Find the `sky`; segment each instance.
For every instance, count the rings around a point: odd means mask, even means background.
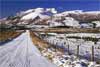
[[[1,18],[14,15],[18,12],[34,8],[42,7],[43,8],[55,8],[60,12],[68,10],[76,10],[91,11],[95,11],[100,10],[100,0],[0,0],[0,18]]]

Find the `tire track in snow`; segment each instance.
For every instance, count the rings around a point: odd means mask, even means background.
[[[7,61],[11,62],[9,61],[14,60],[14,58],[10,58],[13,57],[17,58],[14,56],[18,55],[17,56],[20,55],[21,50],[19,49],[23,46],[18,44],[20,44],[24,41],[19,41],[17,44],[11,47],[7,50],[6,50],[6,54],[3,50],[2,52],[4,52],[4,55],[1,54],[3,53],[0,53],[2,56],[1,55],[2,58],[0,59],[6,58],[8,59],[2,61],[1,59],[1,62],[3,62],[1,66],[3,66],[7,65],[7,63],[6,65]],[[20,54],[17,55],[18,52]],[[5,49],[7,48],[3,48]],[[19,50],[20,50],[20,51],[19,52]],[[7,57],[8,57],[9,58],[7,58]],[[15,59],[15,60],[16,60],[17,59]]]
[[[22,35],[10,42],[2,46],[0,46],[0,67],[57,67],[55,65],[51,63],[46,59],[42,56],[41,55],[37,48],[34,46],[30,38],[29,33],[28,31],[22,34]]]

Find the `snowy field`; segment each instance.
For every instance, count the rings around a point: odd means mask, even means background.
[[[86,60],[87,59],[79,59],[77,56],[73,55],[68,55],[67,51],[66,53],[63,53],[60,51],[59,50],[55,51],[55,49],[51,48],[47,48],[49,49],[45,49],[41,51],[44,57],[45,56],[46,57],[59,67],[100,67],[100,64],[96,64],[95,62]]]
[[[0,47],[0,67],[57,67],[55,65],[51,63],[45,58],[40,54],[39,50],[35,47],[30,38],[29,33],[28,31],[22,34],[18,37],[10,42],[7,43],[1,46]]]
[[[68,50],[68,45],[69,45],[69,51],[70,51],[70,53],[72,53],[72,54],[77,54],[77,48],[79,44],[79,55],[85,57],[85,58],[90,60],[90,58],[92,54],[92,46],[94,46],[94,56],[95,58],[99,58],[97,60],[100,60],[100,40],[96,44],[93,42],[92,41],[87,41],[82,39],[75,39],[75,38],[65,38],[63,37],[63,39],[61,39],[59,37],[61,37],[61,35],[56,35],[56,36],[47,36],[47,37],[44,37],[44,40],[45,40],[51,44],[59,46],[59,47],[64,47],[65,48],[65,50]],[[99,36],[98,37],[96,36],[97,38],[99,38]],[[69,34],[68,34],[69,35]],[[75,34],[74,35],[75,35]],[[78,34],[77,34],[78,35]],[[86,35],[86,34],[85,35]],[[98,34],[99,35],[99,34]],[[70,35],[71,36],[71,35]],[[79,35],[80,36],[80,35]]]

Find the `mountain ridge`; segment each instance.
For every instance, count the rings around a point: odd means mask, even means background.
[[[37,8],[35,9],[31,9],[24,11],[23,11],[16,13],[16,16],[12,17],[8,17],[0,20],[1,23],[5,24],[20,25],[47,25],[52,27],[53,26],[69,26],[76,27],[80,27],[80,24],[83,24],[83,27],[90,27],[88,28],[95,26],[93,25],[97,25],[94,27],[100,27],[100,11],[86,11],[80,10],[66,11],[59,13],[58,12],[55,8]]]

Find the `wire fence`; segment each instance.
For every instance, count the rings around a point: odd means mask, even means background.
[[[73,43],[69,41],[62,42],[61,40],[57,40],[53,39],[55,40],[51,39],[47,38],[48,39],[43,39],[45,40],[51,44],[55,46],[56,46],[55,49],[62,48],[64,52],[67,52],[69,54],[73,54],[77,56],[79,58],[84,58],[91,61],[96,61],[100,63],[100,46],[95,44],[96,43],[89,43],[91,44],[87,43],[89,44],[85,44],[82,42],[78,43],[77,41]]]

